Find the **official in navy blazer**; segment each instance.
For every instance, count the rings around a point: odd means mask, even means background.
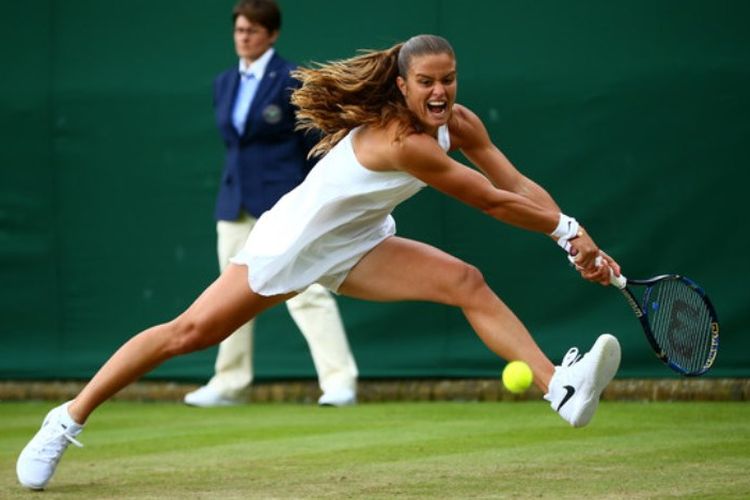
[[[233,112],[241,78],[241,72],[234,68],[221,73],[214,82],[214,106],[217,126],[226,147],[226,155],[216,207],[215,217],[219,220],[236,220],[243,208],[256,218],[275,204],[278,199],[301,182],[313,166],[313,162],[305,157],[317,139],[310,134],[295,132],[295,110],[290,101],[291,92],[299,83],[289,75],[296,65],[284,59],[270,47],[269,59],[246,116],[244,130],[239,132],[233,122]]]
[[[244,244],[258,217],[303,180],[313,166],[306,155],[318,139],[295,131],[295,111],[290,102],[291,91],[299,85],[289,74],[296,66],[275,53],[273,46],[279,35],[282,14],[274,0],[241,0],[233,10],[234,41],[240,65],[219,74],[214,83],[214,107],[217,125],[226,149],[226,155],[216,206],[218,250],[221,271]],[[286,303],[292,317],[307,340],[323,394],[318,401],[320,405],[341,406],[355,403],[358,371],[349,346],[335,300],[323,286],[313,285]],[[208,384],[184,396],[187,404],[204,407],[237,404],[247,399],[253,378],[253,322],[243,326],[220,344],[215,366],[215,373]]]

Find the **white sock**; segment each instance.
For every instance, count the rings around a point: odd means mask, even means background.
[[[84,426],[76,422],[70,415],[68,409],[69,406],[72,401],[69,401],[63,405],[63,411],[61,412],[60,419],[61,423],[71,430],[76,431],[82,428]]]

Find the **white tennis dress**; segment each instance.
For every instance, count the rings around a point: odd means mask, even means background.
[[[248,266],[248,279],[253,292],[268,296],[302,290],[316,282],[335,292],[351,270],[363,256],[385,239],[395,234],[395,222],[390,214],[398,204],[416,194],[426,184],[406,172],[397,171],[380,172],[368,170],[357,161],[352,143],[352,138],[359,128],[351,131],[320,160],[301,184],[281,198],[273,208],[263,214],[258,220],[241,251],[230,262]],[[447,125],[438,129],[438,142],[445,151],[449,150],[450,140]]]

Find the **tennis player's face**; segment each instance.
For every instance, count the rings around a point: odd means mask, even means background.
[[[438,127],[447,123],[450,117],[456,94],[457,85],[456,78],[456,64],[454,58],[448,54],[430,54],[414,57],[411,61],[406,79],[399,76],[397,82],[408,107],[417,117],[428,133],[434,133]]]
[[[278,31],[271,32],[262,25],[255,23],[240,15],[236,18],[234,28],[234,42],[237,55],[248,63],[252,63],[274,44],[278,36]]]

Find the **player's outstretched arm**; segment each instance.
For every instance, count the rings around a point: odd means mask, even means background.
[[[452,144],[457,148],[479,169],[483,172],[497,188],[512,192],[527,197],[542,206],[559,211],[559,206],[544,188],[521,173],[492,141],[484,125],[478,116],[466,107],[459,105],[454,105],[454,115],[450,123]]]
[[[499,189],[508,191],[527,198],[542,207],[561,213],[559,206],[548,192],[538,184],[521,173],[492,141],[486,128],[479,117],[466,107],[456,104],[454,108],[454,115],[450,123],[452,145],[461,150],[464,155]],[[584,227],[579,226],[573,235],[566,235],[562,227],[567,223],[562,217],[552,234],[555,240],[567,236],[561,245],[576,256],[582,276],[588,280],[605,284],[609,284],[609,271],[596,266],[596,257],[600,256],[605,267],[610,267],[619,274],[619,265],[610,257],[599,249]]]

